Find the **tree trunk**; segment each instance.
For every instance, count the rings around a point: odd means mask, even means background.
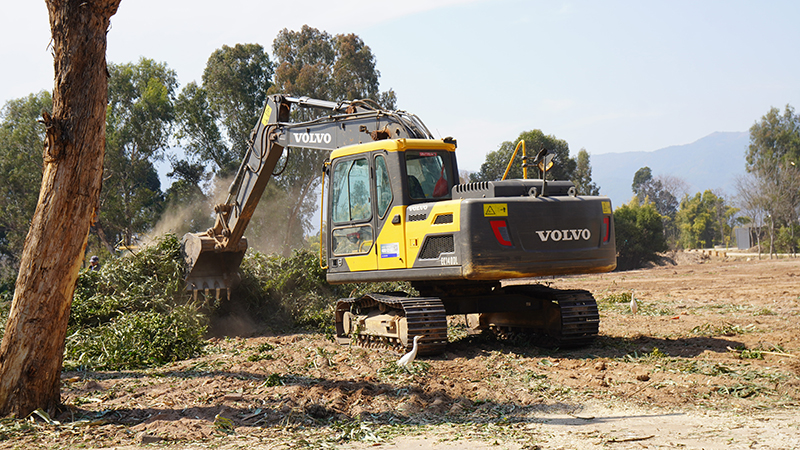
[[[42,113],[46,129],[43,176],[39,199],[23,249],[14,297],[0,350],[0,415],[23,417],[39,407],[52,412],[60,402],[60,377],[70,306],[91,222],[97,206],[101,184],[105,139],[105,111],[107,103],[106,35],[111,17],[117,10],[120,0],[46,0],[51,25],[55,75],[52,114]]]

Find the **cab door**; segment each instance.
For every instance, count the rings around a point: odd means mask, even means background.
[[[373,195],[374,185],[371,175],[371,163],[369,155],[358,155],[351,157],[338,159],[332,164],[331,177],[329,219],[330,239],[329,261],[330,271],[356,271],[373,270],[377,268],[377,263],[375,239],[376,233]]]
[[[404,225],[405,209],[402,205],[402,197],[399,192],[394,192],[392,187],[386,152],[376,152],[373,157],[374,171],[375,213],[377,225],[379,232],[376,244],[377,265],[379,270],[406,268],[405,223]]]

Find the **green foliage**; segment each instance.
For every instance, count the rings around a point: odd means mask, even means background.
[[[396,98],[393,91],[379,92],[379,72],[375,66],[375,59],[369,47],[355,34],[340,35],[332,36],[326,32],[304,25],[300,31],[281,30],[273,43],[273,53],[277,60],[275,75],[275,85],[270,89],[270,93],[283,93],[296,96],[307,96],[320,99],[337,100],[371,99],[379,103],[385,109],[395,109]]]
[[[115,370],[140,368],[198,356],[204,347],[203,337],[207,327],[207,320],[199,305],[192,303],[189,295],[184,289],[184,263],[180,251],[180,242],[176,236],[168,235],[137,253],[109,261],[98,271],[82,271],[76,286],[69,323],[64,367],[78,367]]]
[[[618,208],[614,213],[615,236],[617,249],[617,269],[626,270],[641,267],[645,262],[657,260],[659,252],[667,251],[666,241],[664,237],[662,219],[652,202],[641,204],[634,197],[631,202]]]
[[[716,195],[709,189],[702,193],[698,193],[693,197],[686,197],[681,203],[681,207],[676,216],[676,223],[680,232],[679,242],[683,248],[706,248],[719,244],[724,245],[728,244],[726,237],[730,236],[732,232],[731,224],[738,209],[728,206],[723,198]]]
[[[633,192],[637,196],[639,203],[652,202],[660,215],[673,218],[678,208],[678,202],[675,196],[666,189],[660,180],[653,178],[650,167],[643,167],[636,172],[633,179],[632,188]]]
[[[407,365],[403,366],[397,365],[396,361],[393,360],[377,370],[378,375],[385,379],[393,379],[406,377],[410,375],[415,376],[425,376],[431,367],[430,363],[420,360],[416,360]]]
[[[625,304],[629,304],[631,300],[632,294],[631,292],[624,291],[619,293],[612,293],[600,300],[601,303],[617,304],[621,303]]]
[[[246,153],[251,130],[255,124],[265,103],[268,89],[272,86],[273,67],[268,55],[260,44],[237,44],[233,47],[225,46],[214,51],[208,59],[202,78],[203,84],[202,90],[194,86],[195,93],[187,91],[187,98],[192,98],[198,107],[203,107],[202,101],[206,97],[208,109],[188,111],[193,115],[210,115],[211,119],[207,118],[196,118],[196,123],[201,124],[211,120],[200,128],[207,131],[202,135],[206,140],[194,139],[193,144],[201,150],[199,156],[215,161],[220,176],[232,175]],[[219,132],[215,131],[215,123],[221,124],[227,140],[227,145],[222,145],[219,141]]]
[[[112,248],[116,242],[121,241],[126,245],[131,245],[136,234],[148,231],[156,223],[163,207],[163,195],[154,162],[162,158],[170,137],[175,116],[174,103],[174,92],[177,86],[176,74],[164,64],[142,57],[139,62],[119,65],[109,64],[109,104],[107,109],[106,146],[104,165],[105,174],[100,199],[99,217],[96,226],[98,235],[107,248]]]
[[[50,111],[52,107],[52,99],[48,92],[43,91],[20,99],[8,101],[0,112],[0,177],[3,187],[0,197],[0,259],[6,259],[12,271],[15,270],[38,198],[42,175],[42,152],[44,140],[44,125],[37,121],[43,111]]]
[[[576,168],[571,179],[576,188],[578,195],[585,195],[594,196],[599,195],[600,188],[592,181],[592,171],[589,154],[585,149],[581,149],[578,154],[576,160]]]
[[[488,153],[485,161],[478,172],[470,175],[470,182],[501,180],[519,140],[525,140],[526,152],[527,156],[534,156],[544,147],[552,154],[555,154],[554,165],[547,173],[548,180],[568,180],[573,179],[577,164],[576,160],[570,157],[568,143],[551,135],[545,135],[541,130],[537,129],[521,133],[516,140],[503,142],[498,150]],[[507,179],[523,179],[523,173],[521,161],[521,150],[517,155],[516,159],[509,172]],[[528,178],[538,178],[538,169],[529,169]]]
[[[288,258],[277,254],[268,255],[260,252],[249,250],[241,266],[242,282],[232,296],[243,301],[248,313],[255,318],[262,320],[266,323],[286,327],[303,327],[331,333],[333,324],[333,313],[336,300],[345,297],[356,297],[369,292],[402,292],[415,293],[408,282],[367,283],[334,285],[327,283],[324,270],[320,266],[318,254],[307,249],[295,249]]]
[[[793,107],[787,104],[782,115],[778,108],[773,107],[762,117],[761,121],[755,123],[750,129],[750,143],[746,157],[746,167],[749,172],[769,170],[780,163],[787,162],[800,163],[800,116],[796,115]]]
[[[800,225],[795,223],[780,227],[775,234],[775,248],[777,252],[790,253],[796,253],[798,248],[800,245]]]
[[[184,288],[184,266],[178,238],[168,234],[137,253],[107,261],[99,271],[82,270],[76,285],[66,342],[65,367],[113,370],[144,368],[193,357],[203,352],[206,327],[213,316],[223,315],[232,303],[224,302],[216,310],[193,302]],[[241,302],[253,318],[272,326],[301,327],[332,333],[333,309],[336,299],[366,292],[412,290],[407,283],[381,283],[332,286],[325,281],[325,270],[320,268],[317,254],[308,250],[295,250],[290,257],[248,251],[241,268],[242,282],[231,297]],[[262,344],[250,358],[254,360],[271,359],[272,345]],[[2,302],[0,306],[6,308],[9,302]]]
[[[233,295],[244,300],[250,313],[259,319],[288,326],[298,325],[303,326],[310,326],[323,329],[332,326],[333,298],[335,289],[326,283],[324,270],[320,268],[318,255],[306,250],[294,250],[289,258],[274,254],[269,255],[255,251],[249,251],[241,265],[242,283]]]
[[[176,100],[176,116],[179,126],[175,134],[179,142],[186,150],[188,154],[193,156],[205,163],[212,163],[214,167],[213,171],[218,173],[222,176],[227,176],[236,170],[239,161],[234,153],[229,150],[224,141],[222,133],[218,125],[218,118],[215,112],[211,107],[208,93],[205,87],[199,86],[193,81],[186,85],[181,91]]]
[[[750,128],[750,143],[746,157],[746,168],[750,176],[739,181],[738,189],[742,205],[755,220],[755,226],[768,225],[768,236],[770,240],[770,254],[776,247],[793,248],[791,232],[795,224],[799,224],[800,208],[800,116],[795,114],[794,108],[787,104],[783,113],[774,107]],[[789,236],[776,234],[774,230],[789,226]]]
[[[132,369],[161,365],[171,362],[191,358],[200,355],[205,344],[203,338],[206,327],[206,318],[192,305],[179,305],[164,313],[152,311],[139,311],[120,314],[112,321],[96,327],[78,329],[67,337],[67,354],[64,364],[66,368],[77,367],[111,370]]]
[[[750,333],[757,331],[754,324],[743,326],[726,322],[721,323],[707,323],[693,327],[691,331],[692,334],[707,336],[733,336]]]

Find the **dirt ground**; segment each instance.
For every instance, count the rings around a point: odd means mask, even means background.
[[[663,265],[641,270],[598,275],[540,280],[557,288],[588,289],[597,297],[601,314],[600,335],[592,346],[575,350],[544,349],[483,335],[469,337],[455,319],[446,353],[415,363],[411,370],[397,369],[395,352],[337,345],[322,334],[273,335],[251,327],[239,336],[212,339],[205,356],[142,372],[65,372],[62,393],[65,410],[50,423],[39,418],[26,424],[6,425],[0,432],[3,448],[154,448],[287,449],[293,448],[402,449],[577,449],[702,448],[707,449],[800,448],[800,326],[800,259],[762,260],[680,253]],[[631,312],[630,294],[639,303],[636,315]]]

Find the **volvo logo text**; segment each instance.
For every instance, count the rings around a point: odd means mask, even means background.
[[[587,229],[571,229],[559,230],[551,230],[535,231],[543,243],[549,240],[555,241],[589,240],[591,237],[591,232]]]
[[[329,144],[332,139],[331,134],[327,133],[291,133],[294,139],[296,144],[322,143]]]

